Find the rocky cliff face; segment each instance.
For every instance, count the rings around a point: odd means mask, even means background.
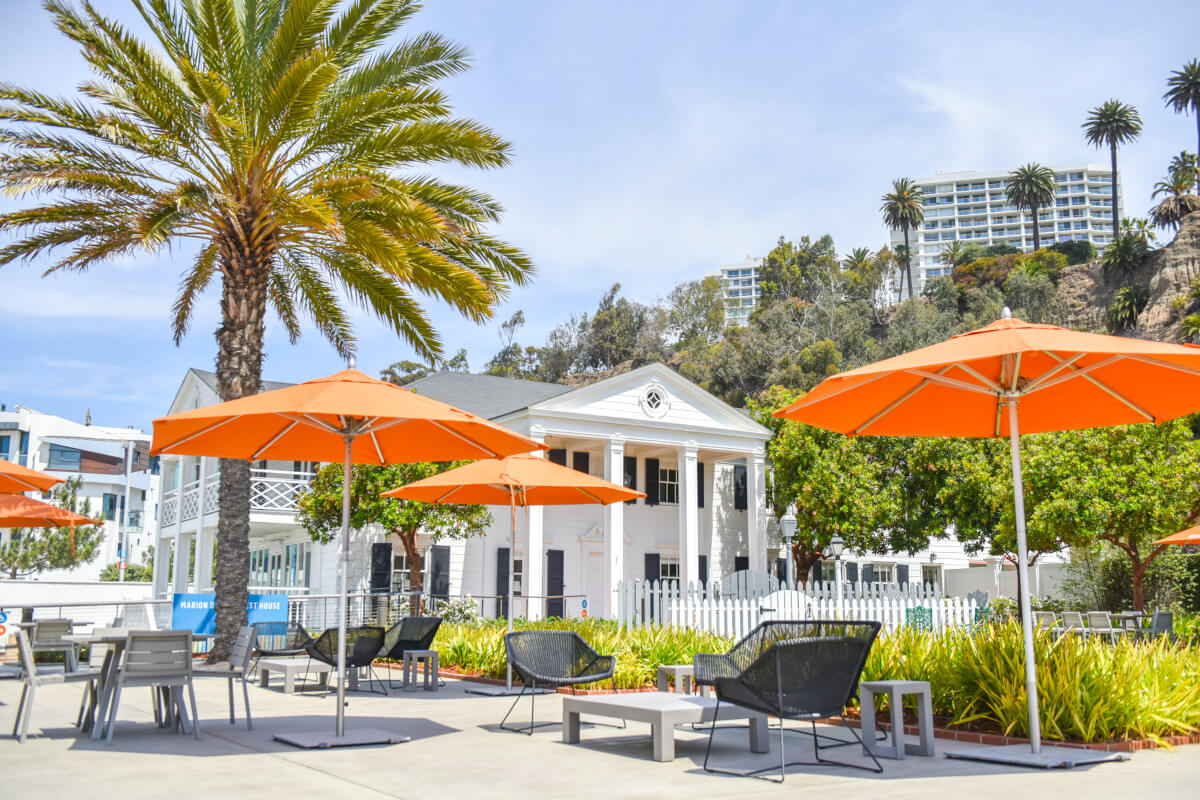
[[[1179,322],[1186,315],[1200,309],[1200,301],[1187,300],[1192,281],[1200,277],[1200,212],[1185,218],[1173,241],[1150,255],[1132,278],[1132,284],[1147,286],[1150,291],[1149,301],[1139,319],[1137,327],[1125,334],[1139,338],[1173,342],[1179,340]],[[1073,327],[1103,331],[1105,311],[1124,281],[1106,279],[1099,261],[1070,267],[1063,271],[1059,285],[1060,294],[1067,304],[1069,324]]]

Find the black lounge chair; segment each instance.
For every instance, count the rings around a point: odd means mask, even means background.
[[[534,705],[537,689],[591,683],[611,679],[615,690],[615,657],[599,655],[575,631],[557,630],[533,630],[510,633],[505,636],[505,645],[508,661],[523,683],[520,693],[498,727],[504,730],[532,734],[534,728],[559,723],[534,723]],[[512,728],[504,725],[526,691],[531,691],[531,721],[528,727]]]
[[[371,688],[377,680],[380,684],[382,694],[387,695],[386,688],[373,669],[372,662],[379,656],[384,636],[384,628],[376,626],[360,626],[346,628],[346,648],[345,667],[347,671],[368,667],[370,677],[367,685]],[[311,658],[337,669],[338,628],[326,629],[316,640],[310,640],[304,648]],[[374,692],[372,687],[369,691]]]
[[[774,641],[734,677],[718,676],[713,683],[717,698],[717,715],[722,701],[780,718],[780,783],[784,780],[787,766],[800,765],[813,766],[814,762],[787,762],[784,746],[784,719],[810,721],[816,765],[834,765],[883,772],[876,757],[864,748],[875,767],[821,757],[821,750],[849,744],[864,744],[857,731],[848,725],[854,740],[839,740],[835,745],[822,745],[820,740],[833,738],[817,734],[815,721],[841,715],[849,701],[856,697],[862,668],[882,624],[874,621],[817,621],[782,623],[793,627],[794,637]],[[704,764],[705,771],[742,776],[756,776],[775,767],[742,772],[710,768],[708,764],[715,728],[711,729]]]
[[[287,622],[258,622],[250,624],[255,631],[257,639],[256,655],[253,667],[256,671],[258,662],[262,658],[276,658],[302,655],[306,653],[305,645],[313,640],[311,636],[301,624]]]
[[[386,631],[379,657],[401,661],[406,650],[430,650],[442,621],[441,617],[410,616],[402,619]],[[390,688],[397,688],[395,683],[389,679]],[[443,681],[438,685],[444,685]]]
[[[805,636],[812,623],[801,621],[772,621],[761,623],[732,647],[727,653],[715,654],[699,653],[693,658],[694,685],[715,687],[717,679],[737,677],[775,643]]]

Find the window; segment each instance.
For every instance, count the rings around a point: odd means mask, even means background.
[[[820,582],[832,582],[836,581],[836,561],[821,560],[820,565]]]
[[[943,582],[941,576],[941,567],[938,565],[922,565],[921,572],[922,585],[928,585],[941,586]]]
[[[659,502],[662,504],[678,504],[678,471],[676,468],[660,467],[659,472]]]
[[[895,583],[895,578],[894,565],[890,564],[875,563],[873,565],[873,581],[876,583]]]
[[[268,568],[269,552],[266,548],[250,551],[249,585],[260,586],[268,585]]]
[[[10,446],[10,436],[4,435],[6,436],[0,436],[0,459],[9,460]]]
[[[309,546],[305,543],[293,543],[285,546],[283,573],[283,585],[290,586],[307,586],[309,582]]]
[[[513,563],[512,586],[512,594],[515,596],[522,596],[523,582],[523,563],[522,559],[514,559]]]
[[[113,493],[104,493],[102,499],[102,514],[105,520],[115,520],[117,517],[117,495]]]
[[[659,574],[659,578],[662,583],[672,582],[678,584],[680,577],[680,561],[678,556],[664,556],[660,557],[659,563],[660,567]]]
[[[47,468],[52,470],[79,471],[81,467],[81,452],[77,449],[50,444]]]

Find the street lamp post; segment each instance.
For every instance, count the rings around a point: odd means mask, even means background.
[[[787,558],[788,569],[786,574],[791,576],[790,584],[787,588],[794,588],[796,582],[794,574],[794,564],[789,551],[791,543],[797,527],[797,520],[793,509],[789,506],[785,514],[780,518],[779,523],[782,536],[783,544]]]
[[[828,546],[822,554],[823,556],[832,557],[835,563],[835,616],[840,619],[841,615],[842,589],[840,559],[844,549],[845,544],[843,539],[839,535],[835,533]]]

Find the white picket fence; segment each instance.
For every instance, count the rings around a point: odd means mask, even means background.
[[[617,616],[623,626],[633,628],[657,625],[697,629],[739,639],[764,620],[836,619],[878,620],[886,631],[894,631],[907,624],[918,624],[917,619],[935,631],[974,624],[977,604],[973,598],[943,598],[936,586],[872,584],[844,584],[840,602],[832,583],[781,589],[762,596],[723,593],[717,583],[705,588],[690,584],[685,588],[672,581],[664,582],[620,581],[617,592]],[[928,614],[909,614],[914,609],[926,609]]]

